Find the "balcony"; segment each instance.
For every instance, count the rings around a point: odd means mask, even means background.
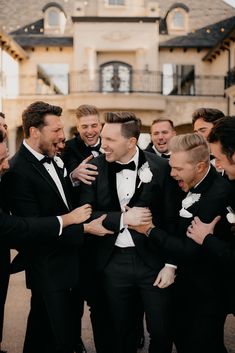
[[[228,71],[227,76],[225,78],[225,89],[226,89],[234,85],[235,85],[235,67],[233,68],[232,69]]]
[[[195,75],[192,73],[186,76],[175,75],[163,75],[163,73],[156,71],[142,70],[131,70],[129,74],[125,72],[118,75],[108,75],[104,76],[101,71],[89,71],[71,72],[68,74],[57,74],[50,75],[41,70],[35,75],[21,75],[15,78],[15,86],[18,82],[18,95],[22,96],[33,95],[72,95],[88,93],[101,93],[105,95],[131,95],[135,94],[151,95],[155,94],[163,96],[213,96],[224,97],[224,76]],[[230,85],[235,83],[235,70],[228,77],[227,81]],[[10,76],[6,80],[12,83],[14,78]],[[4,95],[9,97],[7,90],[3,90],[7,93]]]

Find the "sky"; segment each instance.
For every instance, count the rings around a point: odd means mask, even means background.
[[[227,3],[232,6],[235,7],[235,0],[222,0],[226,3]]]

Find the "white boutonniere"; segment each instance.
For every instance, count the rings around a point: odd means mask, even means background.
[[[139,182],[138,189],[143,181],[144,184],[145,183],[149,183],[152,179],[153,175],[150,169],[149,164],[148,162],[145,162],[140,168],[138,171],[138,175],[140,179],[140,184]]]
[[[233,224],[234,222],[235,224],[235,213],[231,207],[229,206],[228,205],[227,210],[230,212],[228,213],[227,213],[226,217],[229,223]]]
[[[182,208],[179,212],[180,217],[187,218],[189,218],[193,217],[193,214],[186,210],[187,209]]]
[[[186,218],[194,217],[192,216],[194,215],[190,213],[190,212],[186,210],[196,202],[198,202],[201,196],[201,194],[192,193],[188,193],[188,194],[184,200],[182,200],[182,208],[179,213],[180,216]]]
[[[57,165],[60,169],[64,169],[64,175],[62,176],[66,177],[67,175],[67,171],[65,167],[64,168],[64,163],[62,159],[60,157],[56,156],[54,156],[54,160]]]

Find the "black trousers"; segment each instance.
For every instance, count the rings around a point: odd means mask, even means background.
[[[4,310],[7,293],[9,281],[10,271],[10,250],[2,246],[0,250],[0,343],[2,342],[2,338],[4,319]]]
[[[32,291],[31,304],[30,312],[28,318],[23,353],[72,353],[73,351],[72,343],[71,310],[71,293],[70,289],[65,291],[51,292],[41,293],[36,291]]]
[[[171,288],[162,289],[152,286],[157,276],[157,272],[146,265],[139,256],[135,248],[116,248],[109,262],[104,271],[104,287],[112,317],[114,324],[114,343],[112,352],[117,353],[135,353],[137,349],[136,346],[136,325],[137,313],[136,306],[139,300],[138,295],[142,298],[150,340],[149,353],[171,353],[172,347],[172,329],[171,325],[172,321],[172,295]]]
[[[175,335],[175,344],[177,349],[177,353],[228,353],[224,345],[224,325],[226,317],[226,314],[213,314],[200,312],[200,309],[196,310],[191,309],[185,310],[185,308],[180,310],[176,316]]]

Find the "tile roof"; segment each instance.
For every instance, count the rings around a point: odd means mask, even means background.
[[[188,34],[183,36],[178,36],[169,40],[160,43],[159,46],[161,48],[197,48],[201,49],[206,48],[212,48],[229,36],[235,29],[235,16],[226,19],[218,22],[211,25],[206,26]]]
[[[65,37],[57,36],[59,37],[54,36],[34,35],[16,35],[18,36],[13,36],[14,40],[23,48],[32,47],[38,46],[38,47],[42,46],[59,47],[72,47],[73,45],[73,37]]]

